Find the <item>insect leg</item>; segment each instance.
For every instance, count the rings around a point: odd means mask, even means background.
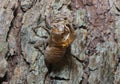
[[[49,29],[53,28],[50,26],[50,21],[47,17],[46,15],[45,18],[45,23],[47,28]]]
[[[35,31],[39,28],[42,28],[46,30],[49,35],[50,35],[50,29],[49,29],[45,27],[41,27],[41,25],[37,25],[39,26],[32,28],[33,32],[37,35],[37,31]]]
[[[48,75],[52,72],[52,64],[48,63],[45,59],[45,63],[46,65],[48,70],[46,74],[45,75],[44,79],[43,84],[45,84],[46,79]]]
[[[84,60],[80,60],[80,59],[73,55],[71,56],[76,59],[78,62],[83,63],[84,63]]]
[[[43,84],[45,84],[45,83],[47,76],[52,72],[48,70],[46,74],[45,75],[44,79]]]
[[[38,49],[44,56],[44,51],[43,50],[45,49],[41,49],[41,46],[45,45],[44,46],[46,47],[48,43],[48,39],[42,39],[44,40],[40,40],[34,44],[34,48]]]

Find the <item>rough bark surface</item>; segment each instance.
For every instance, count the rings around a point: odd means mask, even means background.
[[[60,72],[55,73],[51,73],[52,76],[57,76],[65,78],[69,78],[71,80],[45,80],[50,84],[107,84],[120,84],[120,0],[0,0],[0,84],[43,84],[44,76],[47,71],[44,61],[44,55],[36,49],[34,47],[34,43],[38,41],[43,39],[42,36],[49,36],[45,30],[41,27],[46,27],[45,24],[45,16],[47,16],[51,22],[57,18],[62,18],[67,17],[74,26],[76,34],[76,40],[72,43],[71,48],[71,53],[75,56],[81,60],[85,60],[81,63],[73,58],[74,62],[67,67],[66,67]],[[42,26],[34,31],[32,29],[39,25]],[[73,69],[69,69],[69,66],[72,68]]]

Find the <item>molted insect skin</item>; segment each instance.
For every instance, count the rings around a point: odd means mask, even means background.
[[[48,71],[45,76],[44,83],[45,84],[45,82],[47,75],[48,75],[53,71],[54,73],[54,71],[62,69],[65,65],[66,63],[64,62],[68,62],[65,60],[67,60],[65,55],[66,55],[67,48],[71,45],[70,44],[74,41],[76,36],[75,35],[75,34],[74,30],[71,25],[67,24],[67,26],[65,23],[64,28],[63,30],[62,30],[58,28],[52,28],[52,29],[50,33],[50,38],[48,44],[47,48],[46,46],[45,55],[45,63],[47,67]]]
[[[44,84],[45,84],[45,81],[48,75],[52,72],[58,72],[62,70],[67,64],[68,66],[71,59],[70,51],[70,47],[71,43],[75,40],[76,36],[74,30],[72,26],[69,21],[65,18],[61,20],[55,20],[56,22],[55,21],[52,25],[51,23],[52,26],[52,28],[49,23],[51,22],[47,22],[50,20],[47,21],[47,18],[45,18],[45,22],[46,26],[47,27],[49,28],[41,27],[46,30],[50,36],[49,37],[49,38],[43,41],[42,40],[36,43],[35,43],[34,47],[38,49],[39,51],[43,51],[39,48],[43,43],[47,45],[47,46],[44,52],[41,53],[44,54],[45,58],[45,63],[48,70],[48,71],[45,75],[45,77],[43,83]],[[42,26],[38,26],[33,29],[33,30],[36,34],[35,29],[36,29]],[[67,79],[62,79],[65,80]]]
[[[49,72],[51,68],[52,71],[50,72],[58,72],[62,70],[68,63],[67,64],[68,60],[68,56],[66,56],[66,52],[67,48],[55,47],[47,47],[46,51],[45,52],[45,63],[47,67],[47,68]]]

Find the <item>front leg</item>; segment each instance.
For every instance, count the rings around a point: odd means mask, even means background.
[[[44,56],[45,49],[48,44],[48,38],[46,39],[41,40],[37,41],[34,45],[34,48],[38,49]],[[40,48],[43,47],[45,48]]]
[[[33,32],[38,36],[40,35],[37,34],[37,30],[40,28],[42,28],[47,31],[47,32],[50,36],[50,29],[45,27],[41,27],[41,25],[37,25],[39,26],[32,28]]]

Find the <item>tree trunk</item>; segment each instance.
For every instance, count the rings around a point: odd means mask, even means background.
[[[38,49],[34,48],[34,44],[39,40],[43,40],[42,36],[50,36],[43,27],[46,27],[45,16],[47,19],[53,25],[56,19],[62,19],[67,18],[73,26],[75,30],[76,35],[76,39],[74,41],[71,45],[70,53],[71,53],[77,58],[72,58],[72,62],[67,65],[64,69],[59,72],[55,73],[50,73],[50,76],[55,77],[55,76],[68,79],[70,80],[64,80],[53,78],[55,79],[46,79],[46,84],[120,84],[120,36],[120,0],[0,0],[0,84],[43,84],[44,77],[47,71],[47,69],[44,60],[44,55]],[[38,25],[40,27],[34,30]],[[78,61],[83,59],[83,62]]]

